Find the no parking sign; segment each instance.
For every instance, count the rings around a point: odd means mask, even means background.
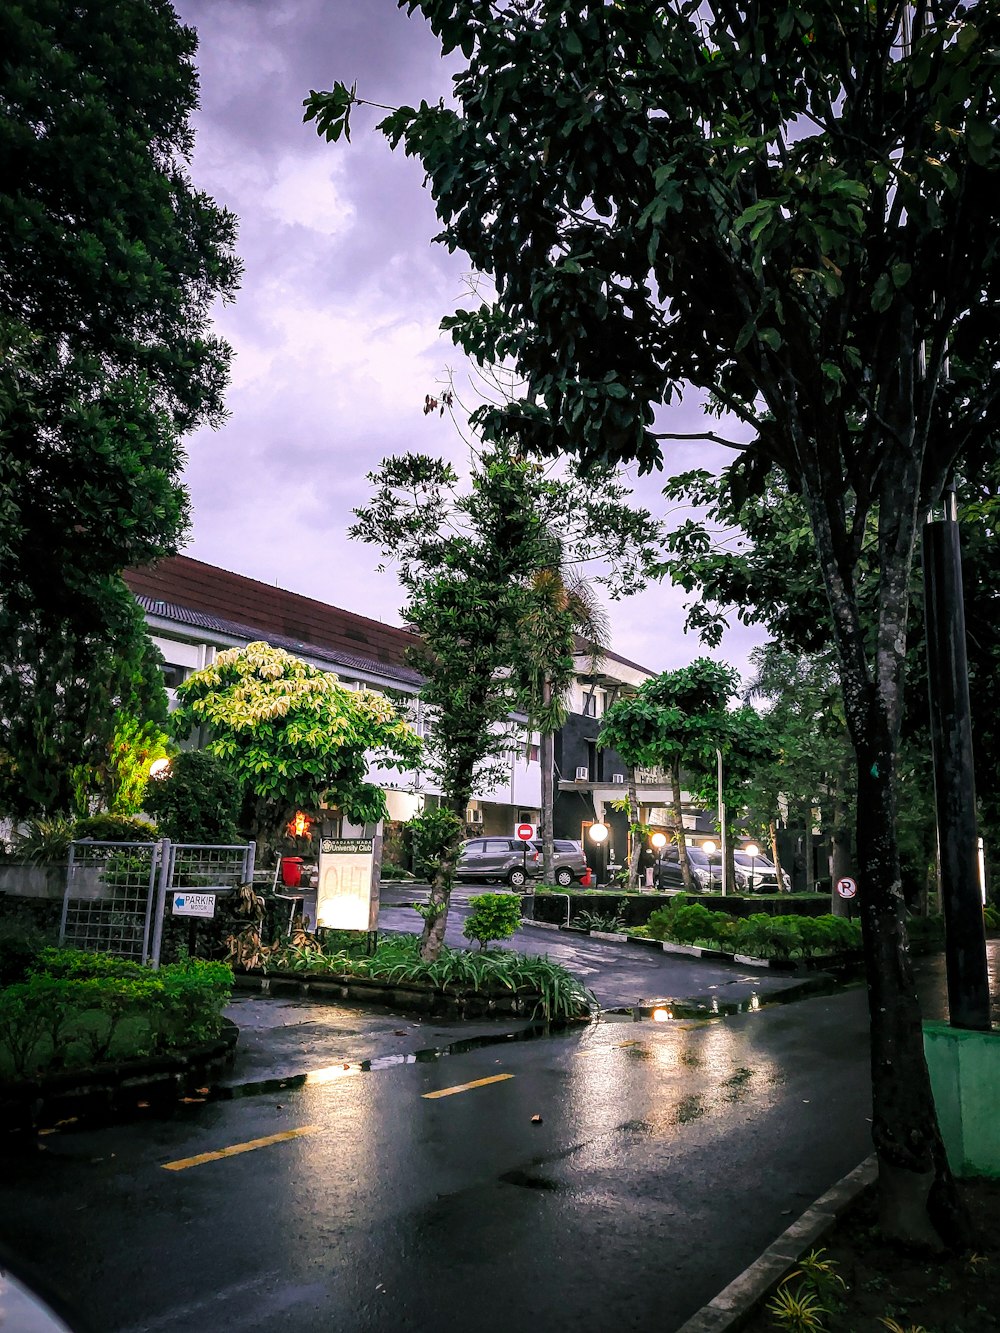
[[[841,898],[849,900],[855,898],[858,890],[856,881],[850,877],[843,877],[836,882],[836,892]]]

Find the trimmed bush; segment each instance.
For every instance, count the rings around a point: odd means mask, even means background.
[[[95,841],[140,842],[155,841],[159,835],[156,826],[148,820],[135,816],[104,813],[78,819],[73,826],[73,839],[91,839]]]
[[[469,902],[472,911],[465,923],[463,933],[468,939],[478,941],[481,949],[486,949],[490,940],[508,939],[518,930],[521,917],[521,905],[519,897],[513,894],[487,893],[470,897]]]
[[[861,951],[861,923],[828,914],[818,917],[790,915],[772,916],[766,913],[756,913],[744,918],[731,917],[725,912],[710,911],[698,903],[690,903],[683,894],[677,894],[669,905],[652,913],[648,922],[648,934],[654,938],[689,945],[697,944],[755,957],[785,959]]]
[[[153,971],[127,960],[64,949],[42,949],[26,979],[0,990],[0,1078],[22,1078],[59,1069],[94,1065],[110,1059],[130,1059],[202,1043],[218,1035],[232,986],[232,971],[224,964],[192,959]]]
[[[156,819],[161,835],[181,843],[233,844],[241,841],[237,829],[242,801],[241,787],[232,770],[220,759],[206,751],[183,751],[172,758],[168,774],[151,779],[146,789],[145,807]]]

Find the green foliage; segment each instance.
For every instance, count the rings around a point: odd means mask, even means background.
[[[145,809],[154,816],[161,835],[179,843],[233,844],[240,840],[237,826],[242,799],[240,786],[232,770],[213,754],[205,750],[190,750],[175,755],[166,774],[151,781],[146,792]]]
[[[220,421],[229,350],[208,329],[214,300],[230,296],[238,280],[234,218],[192,187],[185,166],[191,150],[190,116],[196,107],[195,35],[163,0],[124,0],[117,4],[39,0],[31,5],[4,6],[0,40],[4,55],[4,112],[0,131],[0,467],[0,807],[19,815],[73,809],[82,770],[106,767],[117,713],[148,721],[144,707],[133,707],[141,633],[123,623],[132,600],[117,574],[175,550],[188,522],[180,437],[205,421]]]
[[[158,833],[157,826],[140,817],[120,814],[98,814],[79,819],[73,824],[73,837],[77,839],[91,839],[95,841],[143,842],[156,840]]]
[[[65,861],[70,843],[75,835],[75,821],[64,816],[56,816],[49,818],[28,819],[14,840],[14,858],[32,864],[56,864]]]
[[[300,945],[282,946],[267,955],[264,965],[266,971],[293,970],[338,977],[368,977],[394,984],[424,984],[440,988],[504,992],[531,992],[538,995],[535,1012],[549,1021],[586,1017],[597,1001],[575,976],[546,957],[529,957],[505,950],[483,951],[455,950],[444,946],[436,959],[430,961],[421,956],[419,939],[415,936],[403,935],[382,938],[372,956],[342,949],[328,954],[316,940],[306,940]]]
[[[200,725],[210,729],[208,749],[228,766],[244,793],[243,826],[262,843],[274,842],[296,808],[311,808],[323,794],[354,823],[375,822],[385,814],[384,793],[365,782],[369,754],[374,753],[385,767],[414,765],[421,752],[420,741],[385,696],[369,690],[347,690],[335,677],[261,641],[220,653],[213,664],[194,673],[178,689],[178,709],[172,716],[176,736],[183,737]]]
[[[994,904],[987,903],[984,907],[984,922],[987,929],[994,930],[1000,929],[1000,909]]]
[[[454,856],[458,845],[464,834],[464,823],[453,811],[444,806],[430,807],[409,821],[408,827],[410,835],[414,873],[418,879],[430,881],[438,874],[441,863],[448,856]]]
[[[691,903],[684,894],[676,894],[668,905],[653,912],[647,921],[647,933],[653,938],[689,945],[700,944],[747,956],[783,959],[858,953],[861,946],[860,923],[830,914],[818,917],[792,915],[772,916],[757,912],[745,918],[732,917],[729,913],[709,910],[699,903]]]
[[[509,939],[519,928],[521,919],[521,902],[517,894],[486,893],[470,897],[469,902],[472,910],[463,927],[463,933],[468,939],[478,941],[482,950],[488,946],[489,941]]]
[[[151,645],[140,609],[120,577],[109,575],[77,588],[59,612],[45,612],[40,604],[20,608],[10,587],[0,593],[0,809],[19,817],[35,814],[86,813],[99,804],[130,805],[144,781],[167,712],[158,652]]]
[[[219,1033],[224,1009],[231,995],[232,971],[224,964],[192,960],[165,966],[155,972],[127,960],[63,949],[41,949],[25,979],[0,990],[0,1070],[6,1066],[17,1078],[66,1067],[97,1064],[111,1058],[125,1059],[207,1041]]]
[[[624,919],[618,913],[583,910],[572,919],[572,924],[588,931],[597,931],[609,933],[617,933],[623,930],[625,925]]]

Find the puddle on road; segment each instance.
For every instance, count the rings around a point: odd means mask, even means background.
[[[337,1063],[301,1074],[216,1085],[210,1093],[212,1100],[228,1100],[334,1082],[342,1078],[403,1065],[435,1062],[443,1058],[493,1046],[533,1040],[578,1029],[578,1025],[535,1023],[518,1032],[486,1034],[416,1051]],[[831,977],[828,983],[812,981],[777,992],[763,993],[754,992],[739,1001],[717,998],[649,1001],[640,1006],[602,1009],[596,1017],[596,1023],[609,1023],[684,1020],[705,1020],[757,1011],[766,1007],[789,1004],[802,998],[836,993],[844,989],[844,984]],[[685,1064],[698,1065],[698,1056],[689,1054],[682,1058]]]
[[[294,1089],[332,1082],[344,1077],[405,1065],[421,1063],[434,1063],[443,1058],[493,1046],[533,1040],[569,1030],[569,1025],[537,1023],[517,1032],[508,1032],[461,1039],[443,1046],[426,1048],[411,1052],[375,1057],[360,1061],[346,1061],[300,1074],[232,1084],[221,1084],[213,1087],[211,1095],[214,1100],[229,1100],[282,1090]]]
[[[713,996],[704,998],[680,999],[662,998],[646,1001],[642,1005],[617,1007],[602,1011],[602,1018],[611,1021],[646,1021],[665,1022],[673,1020],[707,1019],[756,1012],[764,1008],[794,1003],[802,999],[839,993],[847,988],[844,982],[832,977],[827,981],[813,980],[778,991],[761,993],[756,991],[739,1000],[727,1000]]]

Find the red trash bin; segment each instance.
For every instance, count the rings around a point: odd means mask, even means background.
[[[281,858],[281,876],[282,882],[285,887],[298,889],[300,885],[303,861],[302,857],[286,856]]]

